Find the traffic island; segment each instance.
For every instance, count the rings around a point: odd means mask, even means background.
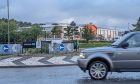
[[[13,57],[1,57],[0,60],[0,68],[10,68],[14,67],[12,68],[16,67],[14,68],[23,67],[40,67],[55,66],[66,66],[73,65],[77,65],[77,59],[80,57],[76,56],[61,56],[55,57],[57,56],[52,57],[38,56],[39,57],[31,56],[26,56],[18,57],[20,56],[17,56]]]

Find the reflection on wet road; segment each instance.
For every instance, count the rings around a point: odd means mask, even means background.
[[[135,72],[131,73],[130,72],[126,73],[109,73],[109,74],[106,80],[99,81],[91,80],[88,74],[89,73],[84,73],[76,66],[64,66],[60,67],[47,67],[29,68],[1,68],[0,71],[0,84],[140,84],[140,74],[139,72]]]

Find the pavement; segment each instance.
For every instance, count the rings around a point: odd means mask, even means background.
[[[35,56],[25,56],[19,57],[21,56],[17,56],[15,57],[1,57],[0,60],[0,68],[4,68],[9,67],[7,68],[14,67],[36,67],[51,66],[60,66],[64,65],[62,66],[68,65],[66,66],[71,65],[76,65],[77,63],[77,58],[80,58],[77,56],[55,56],[51,57],[41,56],[33,57]]]
[[[93,80],[89,77],[88,73],[86,73],[82,72],[78,66],[57,66],[55,67],[39,67],[21,68],[1,68],[0,71],[0,84],[140,84],[140,72],[128,72],[120,73],[112,72],[114,73],[109,73],[106,79],[104,80]]]

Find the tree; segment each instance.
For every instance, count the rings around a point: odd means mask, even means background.
[[[55,27],[51,30],[52,34],[52,36],[53,34],[55,39],[55,37],[60,38],[61,36],[62,31],[61,27],[60,27],[56,25],[57,26],[53,26]]]
[[[138,19],[136,24],[133,24],[131,25],[135,27],[134,31],[140,31],[140,16],[139,19]]]
[[[44,35],[44,37],[46,33],[42,31],[42,28],[38,25],[36,24],[32,25],[32,23],[28,22],[17,21],[13,19],[10,19],[9,29],[10,33],[9,32],[10,36],[10,43],[21,43],[25,41],[36,41],[37,39],[37,37],[42,36]],[[3,18],[1,19],[0,20],[0,43],[2,44],[6,44],[8,40],[8,26],[7,22],[8,24],[8,19]],[[20,27],[32,27],[30,28],[22,28],[24,29],[19,31],[18,28]]]
[[[32,27],[27,29],[25,27],[25,29],[21,31],[21,35],[22,39],[21,37],[22,41],[22,42],[27,41],[36,41],[37,39],[37,37],[42,36],[45,34],[42,30],[42,28],[38,25],[33,25]]]
[[[79,35],[78,28],[78,27],[74,21],[72,21],[68,27],[66,29],[67,32],[66,35],[68,38],[68,40],[72,39],[73,40],[75,35]]]
[[[44,37],[47,38],[51,38],[52,34],[51,32],[44,32]]]
[[[21,27],[27,27],[32,26],[32,23],[28,22],[16,21],[18,26]]]
[[[87,28],[87,27],[86,25],[83,29],[82,34],[82,36],[85,40],[86,38],[86,40],[88,44],[89,40],[92,40],[94,37],[92,29]]]
[[[7,25],[8,20],[4,18],[3,18],[1,19],[0,20],[0,43],[5,43],[3,44],[7,43],[8,39],[7,41],[8,37],[8,23]],[[12,19],[8,22],[10,22],[9,27],[9,29],[10,33],[9,31],[10,37],[10,41],[11,43],[15,43],[16,39],[15,36],[16,38],[16,33],[15,33],[17,29],[17,25],[15,20]]]

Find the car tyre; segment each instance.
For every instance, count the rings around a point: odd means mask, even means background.
[[[88,70],[89,72],[90,77],[95,80],[101,80],[105,79],[108,73],[108,68],[107,64],[101,61],[96,61],[92,63],[91,63]]]

